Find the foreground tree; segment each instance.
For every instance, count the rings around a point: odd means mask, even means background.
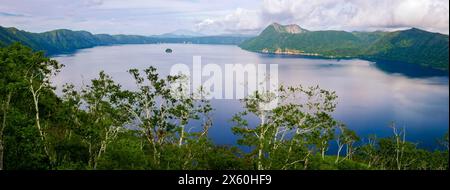
[[[294,165],[302,164],[304,168],[307,168],[309,159],[318,149],[324,156],[327,149],[327,145],[338,123],[331,117],[330,113],[334,111],[336,105],[334,101],[337,97],[335,93],[321,89],[317,86],[313,87],[280,87],[278,95],[268,92],[255,92],[255,94],[243,100],[246,111],[245,111],[234,116],[233,120],[237,125],[233,128],[233,132],[243,138],[238,142],[243,145],[255,146],[257,165],[257,169],[286,169],[295,167]],[[260,118],[260,124],[254,127],[250,127],[247,119],[245,117],[250,113]],[[266,110],[264,105],[278,98],[278,106],[270,110]]]
[[[24,76],[27,82],[28,88],[31,93],[34,105],[36,126],[38,130],[40,138],[44,144],[44,150],[47,155],[51,161],[54,161],[53,157],[50,152],[48,147],[48,143],[46,139],[45,129],[41,126],[41,122],[39,105],[39,101],[42,94],[46,91],[51,91],[55,89],[51,84],[50,79],[58,73],[62,67],[57,61],[45,57],[43,52],[39,52],[33,55],[32,59],[26,62],[26,67],[28,68],[25,73]]]
[[[115,83],[111,78],[103,72],[100,72],[98,79],[93,79],[90,85],[83,86],[80,94],[76,92],[73,85],[66,85],[66,88],[64,89],[66,101],[70,101],[73,102],[74,109],[79,113],[81,109],[85,110],[86,114],[83,118],[75,118],[76,123],[84,120],[81,126],[80,130],[89,147],[89,166],[96,170],[98,161],[106,151],[109,144],[116,139],[117,135],[124,130],[125,125],[130,122],[125,109],[118,105],[126,96],[121,89],[121,86]]]
[[[449,157],[448,150],[443,150],[427,151],[423,149],[417,148],[417,144],[405,141],[406,137],[405,130],[396,128],[393,122],[390,127],[393,133],[391,137],[382,138],[378,139],[374,137],[369,137],[368,141],[360,146],[356,151],[354,160],[363,163],[367,163],[367,168],[371,169],[394,170],[448,170],[448,159]],[[446,139],[445,135],[442,139]]]
[[[168,76],[165,78],[160,78],[154,67],[150,67],[144,70],[144,76],[136,69],[128,70],[135,80],[137,91],[126,91],[127,97],[121,104],[124,109],[128,111],[128,117],[135,122],[144,137],[152,148],[153,160],[155,167],[160,167],[161,155],[161,148],[165,145],[174,145],[183,146],[188,136],[186,128],[191,120],[200,120],[200,115],[207,116],[202,118],[208,119],[207,115],[212,110],[209,102],[202,99],[198,100],[194,98],[198,96],[198,94],[188,92],[189,86],[186,86],[187,77],[183,76]],[[211,124],[210,119],[199,125],[203,126],[202,136],[205,136]]]
[[[346,153],[344,159],[352,159],[352,156],[354,152],[353,146],[355,142],[359,141],[359,137],[357,136],[355,132],[347,128],[346,126],[342,125],[338,127],[340,131],[339,134],[337,134],[336,142],[338,147],[335,163],[339,163],[340,161],[340,157],[342,149],[346,146]]]
[[[22,46],[18,44],[13,45],[6,48],[0,48],[0,105],[1,110],[0,117],[1,115],[0,138],[0,170],[3,170],[4,166],[4,148],[5,150],[4,141],[4,131],[8,123],[8,115],[10,110],[11,102],[12,97],[14,92],[17,92],[17,89],[23,88],[25,82],[20,71],[24,70],[24,66],[23,62],[27,62],[29,58],[32,54],[31,50]]]
[[[1,89],[0,94],[1,94],[0,101],[2,114],[2,123],[0,127],[0,169],[3,169],[3,162],[4,146],[3,137],[4,131],[8,122],[8,113],[10,109],[13,94],[17,95],[15,98],[26,95],[25,88],[30,92],[29,96],[32,98],[33,102],[35,122],[36,127],[47,157],[51,160],[52,156],[49,150],[45,135],[45,129],[41,125],[39,101],[43,93],[52,92],[54,88],[51,85],[50,81],[51,77],[57,74],[63,66],[56,61],[45,56],[43,52],[34,52],[30,49],[19,44],[14,44],[4,49],[0,53],[1,80],[0,85]]]

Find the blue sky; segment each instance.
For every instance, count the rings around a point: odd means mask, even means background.
[[[311,30],[325,30],[329,29],[353,31],[393,30],[416,27],[436,32],[448,34],[449,26],[449,0],[316,0],[312,1],[308,0],[75,0],[0,0],[0,26],[12,26],[28,31],[39,32],[62,28],[77,30],[85,30],[95,33],[124,34],[135,34],[148,35],[165,33],[181,29],[186,29],[208,34],[224,34],[229,33],[256,34],[269,24],[275,22],[286,24],[294,23]]]

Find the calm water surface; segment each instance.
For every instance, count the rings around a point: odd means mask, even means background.
[[[375,134],[379,137],[391,135],[390,122],[396,122],[397,126],[406,128],[407,139],[419,143],[419,146],[431,149],[436,148],[436,142],[449,128],[449,79],[447,74],[441,72],[419,68],[409,65],[393,63],[375,63],[358,59],[346,60],[314,59],[301,57],[265,55],[245,51],[235,46],[212,45],[170,44],[153,44],[151,45],[127,45],[98,47],[81,50],[73,54],[56,56],[56,60],[65,65],[64,69],[53,81],[60,92],[62,84],[71,83],[76,85],[89,84],[90,79],[96,77],[99,71],[104,70],[127,89],[134,89],[134,82],[131,77],[126,71],[131,68],[143,69],[154,65],[162,75],[167,75],[172,65],[178,63],[191,65],[193,56],[202,56],[202,65],[212,63],[221,65],[228,64],[278,64],[279,76],[279,83],[286,85],[318,85],[322,88],[335,91],[338,95],[338,107],[334,114],[335,118],[344,122],[361,136],[366,137],[370,134]],[[234,113],[242,110],[241,104],[235,100],[215,100],[211,102],[215,110],[213,127],[210,131],[210,136],[217,144],[235,144],[237,137],[232,134],[229,121]],[[172,54],[165,53],[166,48],[174,49]]]

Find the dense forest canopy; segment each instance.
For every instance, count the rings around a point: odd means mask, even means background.
[[[436,150],[426,150],[417,148],[415,143],[406,141],[404,129],[391,125],[393,136],[385,138],[378,138],[374,136],[367,138],[358,137],[356,133],[331,116],[336,107],[337,93],[316,86],[310,87],[300,86],[280,87],[279,93],[280,104],[272,110],[261,110],[259,105],[272,99],[274,95],[267,92],[257,92],[241,101],[246,110],[231,117],[230,128],[239,138],[238,145],[251,147],[249,152],[244,152],[236,146],[214,144],[208,136],[208,131],[213,125],[211,118],[214,109],[208,101],[194,99],[194,94],[174,94],[170,86],[175,83],[186,79],[182,76],[160,77],[156,69],[151,67],[144,70],[130,69],[129,73],[133,78],[137,87],[134,91],[125,90],[106,73],[102,72],[88,84],[78,88],[71,84],[65,84],[62,96],[56,96],[55,89],[50,82],[50,78],[59,72],[63,65],[28,47],[15,43],[0,50],[0,170],[36,169],[54,170],[67,169],[236,169],[265,170],[272,169],[376,169],[399,170],[415,169],[434,170],[448,170],[448,132],[436,145]],[[249,114],[261,118],[261,123],[252,127],[246,119]],[[187,128],[192,121],[197,121],[200,131],[192,132]],[[337,155],[328,154],[328,149],[332,146],[337,146]],[[203,91],[199,89],[196,95],[202,95]],[[179,92],[184,89],[180,85]]]

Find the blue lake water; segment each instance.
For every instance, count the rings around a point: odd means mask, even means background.
[[[56,60],[65,65],[62,71],[53,81],[60,91],[63,83],[72,83],[76,85],[88,84],[91,79],[97,77],[99,71],[103,70],[110,75],[125,88],[134,89],[134,82],[131,77],[126,71],[131,68],[145,69],[150,66],[155,66],[162,75],[167,75],[172,65],[179,63],[192,65],[193,56],[202,56],[202,65],[213,63],[222,66],[226,64],[278,64],[279,75],[279,83],[285,85],[318,85],[322,88],[335,91],[339,97],[337,109],[333,115],[337,119],[345,123],[362,137],[366,137],[370,134],[374,134],[380,137],[391,135],[390,123],[395,122],[398,127],[405,127],[407,140],[417,142],[418,146],[433,149],[437,146],[435,142],[449,130],[449,79],[447,73],[418,67],[413,65],[381,62],[377,63],[358,59],[340,60],[308,58],[297,56],[282,56],[258,54],[242,50],[238,46],[216,45],[169,44],[150,44],[148,45],[133,45],[103,46],[80,50],[73,54],[54,56]],[[210,136],[217,144],[235,144],[237,139],[231,132],[232,125],[229,121],[234,114],[243,109],[238,100],[213,100],[212,104],[215,110],[213,116],[213,126],[210,131]],[[166,48],[174,49],[172,54],[165,53]],[[251,123],[258,123],[255,118]]]

